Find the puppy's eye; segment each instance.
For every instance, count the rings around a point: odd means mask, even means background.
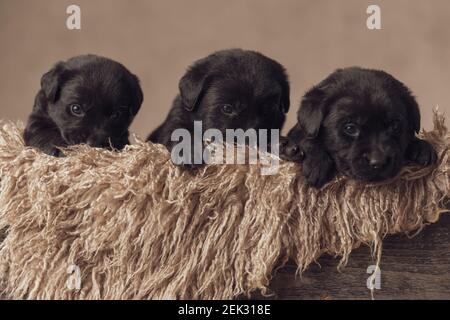
[[[112,120],[116,120],[120,118],[122,115],[122,111],[118,110],[119,111],[115,111],[110,117]]]
[[[79,104],[72,104],[70,107],[70,111],[72,114],[73,115],[79,117],[83,117],[85,113],[84,112],[82,108]]]
[[[401,128],[401,124],[400,120],[394,120],[390,125],[390,129],[394,132],[399,132]]]
[[[229,104],[225,104],[221,106],[221,111],[225,114],[230,115],[234,113],[235,111],[233,106]]]
[[[357,137],[359,135],[360,131],[359,127],[356,124],[352,123],[347,123],[344,127],[344,133],[349,136],[353,137]]]

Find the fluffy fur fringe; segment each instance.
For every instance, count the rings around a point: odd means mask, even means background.
[[[268,295],[268,284],[276,269],[292,258],[296,262],[300,273],[324,253],[341,257],[341,266],[345,264],[352,250],[362,244],[370,245],[379,263],[382,239],[388,234],[420,230],[425,224],[437,221],[444,209],[441,201],[450,194],[450,138],[442,116],[435,115],[435,131],[422,133],[438,150],[440,157],[438,166],[430,168],[407,167],[398,178],[385,184],[367,185],[339,177],[319,191],[306,186],[300,174],[301,166],[282,161],[278,175],[262,176],[258,165],[211,165],[203,167],[194,174],[172,165],[165,147],[139,142],[118,153],[81,146],[72,149],[66,158],[53,158],[23,146],[20,126],[4,123],[0,130],[0,230],[6,230],[4,240],[0,246],[0,286],[7,296],[16,299],[231,299],[257,291]],[[69,289],[68,281],[79,272],[81,289]]]

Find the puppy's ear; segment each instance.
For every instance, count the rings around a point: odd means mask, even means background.
[[[135,116],[138,112],[139,111],[144,99],[142,88],[141,88],[139,79],[136,75],[132,74],[131,87],[131,91],[133,95],[133,100],[134,102],[132,107],[131,108],[132,115]]]
[[[188,111],[192,112],[200,102],[207,80],[207,73],[205,69],[199,66],[194,66],[193,68],[189,69],[186,73],[181,79],[179,83],[179,89],[181,98],[185,109]]]
[[[419,106],[415,98],[412,94],[410,90],[400,81],[396,80],[396,85],[398,89],[400,99],[402,100],[406,107],[407,117],[408,122],[410,125],[414,133],[418,133],[420,131],[421,123],[420,111]]]
[[[280,102],[280,108],[283,113],[288,113],[290,106],[290,87],[288,77],[285,68],[281,65],[277,63],[276,63],[279,68],[279,69],[275,76],[281,88]]]
[[[59,92],[61,88],[63,75],[66,70],[64,62],[59,62],[49,71],[42,76],[41,81],[41,87],[47,99],[52,103],[58,100],[59,96]]]
[[[314,87],[314,88],[307,92],[303,98],[297,115],[298,123],[303,131],[307,138],[315,138],[319,133],[322,123],[322,122],[326,115],[325,93],[323,89],[318,87]]]

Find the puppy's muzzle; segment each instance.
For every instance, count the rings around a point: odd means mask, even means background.
[[[86,144],[92,147],[101,148],[106,148],[111,147],[111,143],[112,144],[109,138],[104,136],[100,137],[95,136],[93,137],[89,137],[86,142]]]
[[[87,139],[86,144],[92,147],[99,148],[103,148],[111,150],[116,149],[116,150],[120,150],[124,148],[127,143],[128,145],[128,134],[124,134],[119,136],[115,135],[114,136],[107,134],[104,134],[100,135],[92,135]]]
[[[61,132],[61,135],[66,142],[71,145],[75,145],[83,143],[87,142],[86,141],[86,137],[85,135],[75,131],[64,131],[66,132]]]
[[[289,138],[281,137],[280,140],[280,154],[281,158],[285,160],[290,161],[300,162],[304,160],[305,156],[305,154],[301,147],[296,143],[295,143],[291,140]]]
[[[359,179],[367,181],[380,181],[394,177],[398,173],[400,163],[397,154],[391,150],[385,150],[378,148],[374,148],[363,153],[350,164],[351,172],[350,176],[353,176]]]
[[[373,170],[379,170],[385,167],[389,164],[391,158],[385,153],[380,150],[374,150],[370,152],[363,154],[363,157],[369,167]]]

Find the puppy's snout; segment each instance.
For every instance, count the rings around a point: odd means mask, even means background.
[[[304,160],[305,155],[301,147],[297,144],[287,139],[283,140],[282,140],[280,144],[281,148],[281,153],[286,159],[296,161],[300,161]]]
[[[288,144],[285,148],[287,156],[294,157],[298,155],[301,151],[299,146],[295,144]]]
[[[376,170],[384,167],[389,161],[389,157],[383,152],[379,150],[375,150],[369,153],[366,153],[363,155],[368,164],[371,168]]]
[[[95,135],[91,136],[87,139],[86,144],[92,147],[106,148],[110,146],[110,144],[109,137],[104,135]]]

